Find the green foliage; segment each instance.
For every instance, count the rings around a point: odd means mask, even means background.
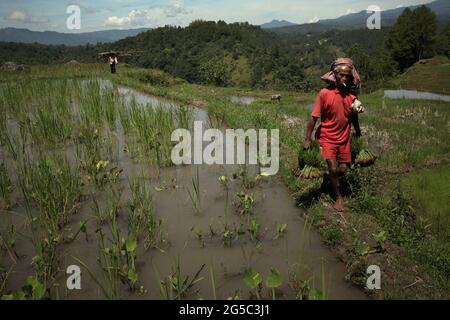
[[[261,300],[261,294],[262,288],[263,278],[260,273],[252,269],[248,269],[244,275],[244,281],[247,286],[255,292],[257,298]],[[275,289],[281,286],[282,282],[282,277],[280,272],[275,268],[271,268],[270,272],[266,279],[265,283],[267,288],[269,288],[272,292],[272,299],[275,300]]]
[[[197,283],[204,279],[200,275],[206,265],[204,264],[201,266],[194,276],[191,277],[182,273],[181,266],[180,258],[177,256],[176,264],[171,273],[166,277],[168,278],[162,280],[158,273],[157,274],[158,284],[161,298],[166,300],[171,299],[178,300],[184,298],[187,294],[190,289]]]
[[[258,288],[258,287],[262,282],[262,277],[259,273],[251,269],[246,272],[244,277],[244,281],[249,288],[254,289]]]
[[[357,68],[362,80],[362,90],[365,92],[370,92],[382,87],[385,86],[385,81],[394,75],[395,75],[397,68],[397,63],[392,58],[390,53],[385,48],[381,47],[378,51],[371,54],[370,52],[365,50],[359,43],[353,43],[347,52],[347,56],[352,58]]]
[[[405,189],[412,194],[414,201],[414,206],[418,208],[418,214],[432,224],[431,228],[438,239],[446,242],[450,237],[450,207],[443,205],[449,199],[450,181],[450,166],[445,166],[447,167],[411,173],[404,180]]]
[[[140,74],[136,75],[138,76],[140,81],[147,84],[154,86],[158,86],[167,87],[174,85],[179,84],[183,82],[181,79],[177,79],[159,70],[155,70],[151,69],[152,70],[141,70]]]
[[[280,285],[281,287],[282,279],[280,272],[277,269],[273,268],[271,268],[270,273],[266,280],[266,286],[269,288],[278,288]]]
[[[27,279],[27,284],[23,287],[21,291],[15,292],[17,293],[6,294],[1,297],[1,300],[40,300],[44,298],[46,291],[46,289],[43,284],[38,281],[35,277],[29,276]]]
[[[228,84],[229,82],[230,75],[226,65],[222,58],[217,58],[206,61],[201,64],[200,69],[201,77],[204,83],[213,85],[222,86]]]
[[[331,247],[338,245],[342,238],[343,238],[343,234],[341,230],[337,226],[330,224],[329,224],[320,229],[320,233],[324,239],[325,243],[328,245],[333,246]]]
[[[433,55],[432,51],[434,47],[434,43],[437,30],[437,19],[435,14],[428,7],[422,6],[412,11],[407,7],[400,16],[390,32],[386,40],[386,45],[393,57],[398,63],[401,70],[408,68],[415,62]]]
[[[239,206],[241,215],[248,215],[252,213],[253,208],[254,198],[253,194],[247,194],[241,191],[241,192],[236,193],[236,196],[239,200],[238,206]]]
[[[4,204],[5,208],[9,206],[9,196],[12,191],[12,185],[5,165],[4,162],[0,163],[0,198],[4,203],[0,202],[0,207],[1,209]]]
[[[97,51],[95,47],[91,45],[81,46],[73,46],[57,45],[53,46],[35,43],[30,44],[7,42],[0,42],[0,61],[14,61],[15,63],[28,64],[26,65],[38,64],[61,63],[67,62],[72,60],[76,60],[80,62],[91,63],[96,61]],[[77,67],[71,66],[72,69]]]
[[[252,241],[254,241],[257,239],[261,226],[257,221],[256,219],[251,219],[249,225],[248,230],[250,234]]]
[[[284,223],[277,223],[276,226],[276,235],[274,236],[274,240],[279,238],[283,236],[286,232],[287,228],[288,225]]]

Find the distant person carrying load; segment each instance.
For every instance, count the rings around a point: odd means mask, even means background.
[[[115,56],[110,55],[112,56],[109,56],[109,62],[111,69],[111,73],[114,74],[116,73],[116,66],[118,63],[118,61],[117,56],[113,55]]]
[[[327,161],[329,174],[332,190],[336,196],[336,200],[333,208],[338,211],[343,211],[344,207],[343,199],[339,190],[338,178],[338,174],[344,173],[348,168],[351,161],[350,132],[352,123],[355,129],[356,136],[360,137],[361,135],[358,118],[358,113],[364,110],[361,104],[357,99],[356,90],[360,88],[360,77],[353,63],[352,59],[344,58],[336,60],[332,65],[330,71],[322,76],[322,80],[326,81],[328,86],[320,91],[311,112],[311,119],[307,125],[305,141],[303,147],[305,149],[309,149],[312,141],[312,134],[318,118],[322,119],[316,133],[316,138],[320,144],[321,154],[322,158]]]

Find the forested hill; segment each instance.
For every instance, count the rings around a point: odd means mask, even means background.
[[[292,84],[301,85],[302,73],[300,56],[295,56],[292,47],[274,34],[263,30],[259,27],[244,23],[238,23],[228,24],[224,22],[200,21],[195,21],[185,28],[167,26],[143,33],[135,37],[124,39],[106,47],[122,51],[132,50],[137,53],[131,58],[130,62],[142,67],[160,69],[192,82],[201,83],[212,83],[218,85],[257,86]]]
[[[25,64],[29,65],[38,64],[65,63],[74,60],[88,63],[97,61],[98,47],[92,45],[78,46],[52,45],[47,45],[36,43],[30,43],[0,42],[0,64],[11,61],[20,64]]]

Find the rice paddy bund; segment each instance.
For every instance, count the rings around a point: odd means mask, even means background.
[[[192,129],[193,120],[203,120],[207,126],[223,129],[223,120],[206,111],[147,95],[110,81],[87,77],[71,78],[62,75],[39,79],[32,73],[0,82],[0,294],[3,299],[333,299],[366,299],[365,293],[345,281],[345,268],[311,228],[311,222],[301,218],[300,211],[286,186],[278,178],[261,176],[257,167],[248,165],[220,165],[172,166],[170,155],[174,143],[169,139],[174,128]],[[80,290],[69,290],[67,286],[68,266],[80,266],[82,273]]]

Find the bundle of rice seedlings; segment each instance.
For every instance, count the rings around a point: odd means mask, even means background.
[[[353,162],[357,165],[362,167],[366,167],[371,165],[375,162],[376,158],[376,156],[370,151],[369,147],[364,141],[361,137],[357,138],[353,137],[351,140],[351,153]]]
[[[323,176],[323,170],[322,170],[319,168],[307,165],[305,165],[301,171],[299,173],[299,177],[306,179],[314,179],[319,178]]]
[[[315,179],[319,178],[323,176],[323,171],[326,167],[325,161],[321,158],[319,144],[315,141],[313,141],[310,148],[306,150],[301,149],[298,154],[299,169],[296,169],[295,175],[304,179]]]
[[[321,157],[319,145],[317,141],[313,141],[309,149],[305,150],[302,147],[299,151],[298,156],[299,168],[304,170],[305,166],[307,166],[314,167],[320,169],[322,169],[326,167],[326,163],[324,161]]]
[[[372,154],[372,152],[368,149],[364,149],[362,150],[361,150],[357,157],[355,162],[358,166],[365,167],[372,165],[375,161],[376,160],[376,156]]]
[[[351,137],[351,154],[352,160],[354,163],[359,153],[364,149],[368,149],[368,147],[365,143],[362,137]]]

